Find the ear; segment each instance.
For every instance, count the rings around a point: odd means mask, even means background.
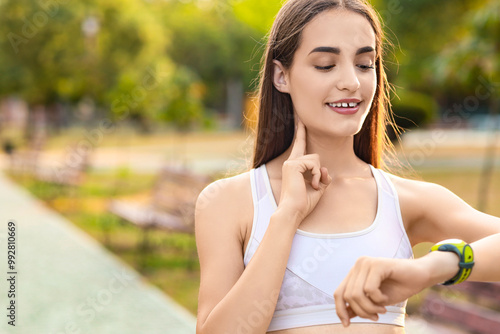
[[[283,93],[289,93],[289,84],[288,73],[280,61],[276,60],[273,60],[274,65],[273,82],[274,85],[277,90]]]

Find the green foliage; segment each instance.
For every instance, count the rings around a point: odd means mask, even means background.
[[[465,23],[460,38],[452,43],[448,43],[440,54],[433,63],[433,68],[437,71],[436,81],[442,84],[446,84],[451,87],[455,87],[459,85],[467,87],[472,91],[478,86],[478,77],[481,76],[488,78],[490,82],[498,82],[500,79],[500,2],[493,0],[476,1],[476,6],[473,10],[469,11],[465,17]]]
[[[0,4],[0,58],[0,98],[12,94],[19,95],[31,105],[49,105],[55,102],[64,101],[74,105],[83,99],[91,98],[99,108],[109,110],[115,119],[131,119],[168,122],[187,130],[193,123],[214,124],[209,112],[225,110],[228,82],[242,82],[247,93],[254,89],[267,32],[283,2],[262,0],[171,0],[167,1],[113,0],[74,2],[58,0],[2,0]],[[428,0],[410,1],[374,0],[373,3],[386,23],[389,37],[397,47],[385,57],[390,81],[397,86],[431,95],[442,101],[450,97],[457,99],[474,93],[480,75],[492,82],[498,82],[500,70],[500,3],[495,0]],[[427,120],[423,113],[417,119]]]
[[[393,54],[388,55],[389,80],[398,86],[433,94],[436,89],[441,90],[445,87],[432,85],[435,72],[431,64],[437,54],[442,51],[444,45],[457,38],[462,29],[465,15],[472,5],[473,1],[444,0],[437,2],[432,0],[404,1],[384,0],[376,7],[385,22],[387,35],[394,45]]]
[[[140,116],[151,120],[160,119],[159,115],[166,113],[182,114],[183,120],[171,120],[184,125],[192,115],[195,120],[202,113],[201,96],[193,93],[192,86],[198,83],[196,78],[178,74],[165,52],[169,42],[169,33],[159,18],[143,0],[123,0],[88,1],[68,4],[56,1],[39,2],[34,0],[10,0],[0,3],[2,18],[0,22],[0,33],[8,38],[0,40],[0,96],[12,94],[20,95],[31,105],[39,104],[46,105],[63,100],[75,103],[84,98],[90,98],[122,119]],[[172,98],[167,92],[185,90]],[[182,86],[175,86],[179,76],[184,78]],[[180,109],[174,112],[172,108]]]
[[[157,9],[161,12],[168,28],[171,32],[172,41],[167,51],[175,62],[188,68],[198,75],[205,86],[206,92],[204,99],[206,107],[214,109],[223,109],[225,98],[227,82],[233,79],[238,79],[242,80],[247,91],[252,89],[252,81],[256,78],[261,54],[258,44],[264,33],[255,30],[249,25],[240,21],[231,10],[231,4],[223,1],[204,1],[202,5],[196,2],[181,3],[173,1],[165,3]]]
[[[233,9],[234,13],[239,20],[264,35],[270,30],[275,17],[282,5],[282,2],[278,1],[258,0],[242,0],[234,2]]]
[[[79,26],[70,22],[78,22],[74,12],[83,10],[80,3],[71,8],[61,6],[56,3],[56,7],[43,7],[35,0],[21,0],[19,1],[5,1],[1,3],[0,11],[3,15],[0,24],[0,31],[2,35],[8,37],[0,39],[0,50],[3,66],[0,67],[0,87],[2,94],[19,93],[32,104],[53,102],[58,96],[57,83],[73,73],[72,68],[75,64],[68,64],[68,59],[78,59],[78,55],[83,54],[82,50],[83,44],[79,44],[74,38],[76,34],[81,35]],[[67,47],[72,44],[72,48]]]
[[[155,67],[151,66],[145,68],[142,72],[135,69],[124,71],[118,80],[117,84],[107,95],[107,100],[110,105],[113,114],[119,121],[128,117],[135,118],[142,117],[151,120],[157,120],[166,121],[182,129],[188,129],[192,124],[201,122],[204,107],[201,101],[204,94],[204,87],[199,81],[195,74],[186,67],[176,66],[168,61]]]
[[[198,82],[194,73],[186,67],[177,67],[171,77],[168,91],[165,91],[164,97],[167,107],[159,111],[158,118],[174,124],[180,129],[185,130],[189,128],[194,122],[201,122],[203,117],[202,113],[203,107],[201,100],[204,94],[204,86]]]
[[[2,40],[2,59],[6,61],[8,66],[2,66],[1,71],[6,72],[7,76],[1,76],[0,83],[2,94],[18,92],[31,104],[46,104],[62,99],[77,101],[85,96],[91,97],[98,102],[102,102],[103,94],[114,85],[125,67],[142,67],[150,63],[161,54],[167,41],[162,34],[153,33],[163,28],[140,1],[126,0],[87,1],[68,4],[56,1],[41,2],[32,0],[4,1],[0,9],[4,18],[0,22],[0,31],[9,37]]]
[[[400,87],[427,93],[440,100],[451,98],[460,99],[464,96],[473,95],[478,82],[478,75],[481,73],[490,75],[499,72],[497,65],[491,65],[500,61],[498,44],[500,27],[499,22],[499,3],[495,0],[443,0],[438,2],[431,0],[408,1],[378,0],[375,6],[386,23],[389,37],[395,45],[393,57],[388,57],[389,78],[391,82]]]

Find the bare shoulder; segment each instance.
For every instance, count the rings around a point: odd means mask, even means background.
[[[415,205],[419,204],[412,201],[417,201],[421,203],[423,201],[433,201],[437,199],[442,199],[444,200],[452,198],[458,198],[455,194],[445,187],[435,183],[425,181],[406,178],[402,177],[386,172],[396,189],[401,200],[407,200]]]
[[[412,179],[399,176],[393,174],[388,172],[385,172],[389,177],[392,182],[398,191],[398,195],[400,195],[399,193],[401,190],[402,195],[420,194],[427,191],[441,189],[445,189],[445,188],[435,183],[419,180]]]
[[[404,223],[406,228],[410,228],[413,223],[423,218],[432,208],[454,204],[465,204],[461,199],[448,189],[438,184],[425,181],[406,178],[402,177],[386,172],[396,189],[398,196]]]
[[[196,211],[195,215],[200,219],[195,219],[196,228],[202,228],[201,224],[209,224],[211,229],[218,228],[235,231],[243,238],[245,234],[246,223],[253,214],[253,205],[250,180],[250,172],[249,171],[230,177],[217,180],[205,187],[199,195],[196,204]],[[201,219],[202,215],[205,219]]]

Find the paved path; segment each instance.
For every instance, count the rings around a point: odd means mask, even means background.
[[[139,333],[156,334],[174,334],[195,333],[195,318],[158,289],[145,282],[138,273],[104,248],[97,242],[58,214],[52,211],[0,174],[0,310],[0,333],[45,334],[102,334],[106,333],[135,334]],[[15,295],[15,327],[8,325],[7,308],[10,302],[7,296],[9,290],[7,260],[7,227],[9,220],[14,220],[16,224]]]

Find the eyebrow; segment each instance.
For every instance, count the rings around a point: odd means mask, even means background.
[[[341,53],[340,48],[336,47],[326,47],[322,46],[324,47],[318,47],[312,50],[309,54],[315,53],[317,52],[322,53],[320,52],[328,53],[332,53],[338,55]],[[365,53],[373,52],[375,51],[373,47],[369,46],[365,46],[365,47],[360,48],[356,51],[356,55],[359,55]]]

